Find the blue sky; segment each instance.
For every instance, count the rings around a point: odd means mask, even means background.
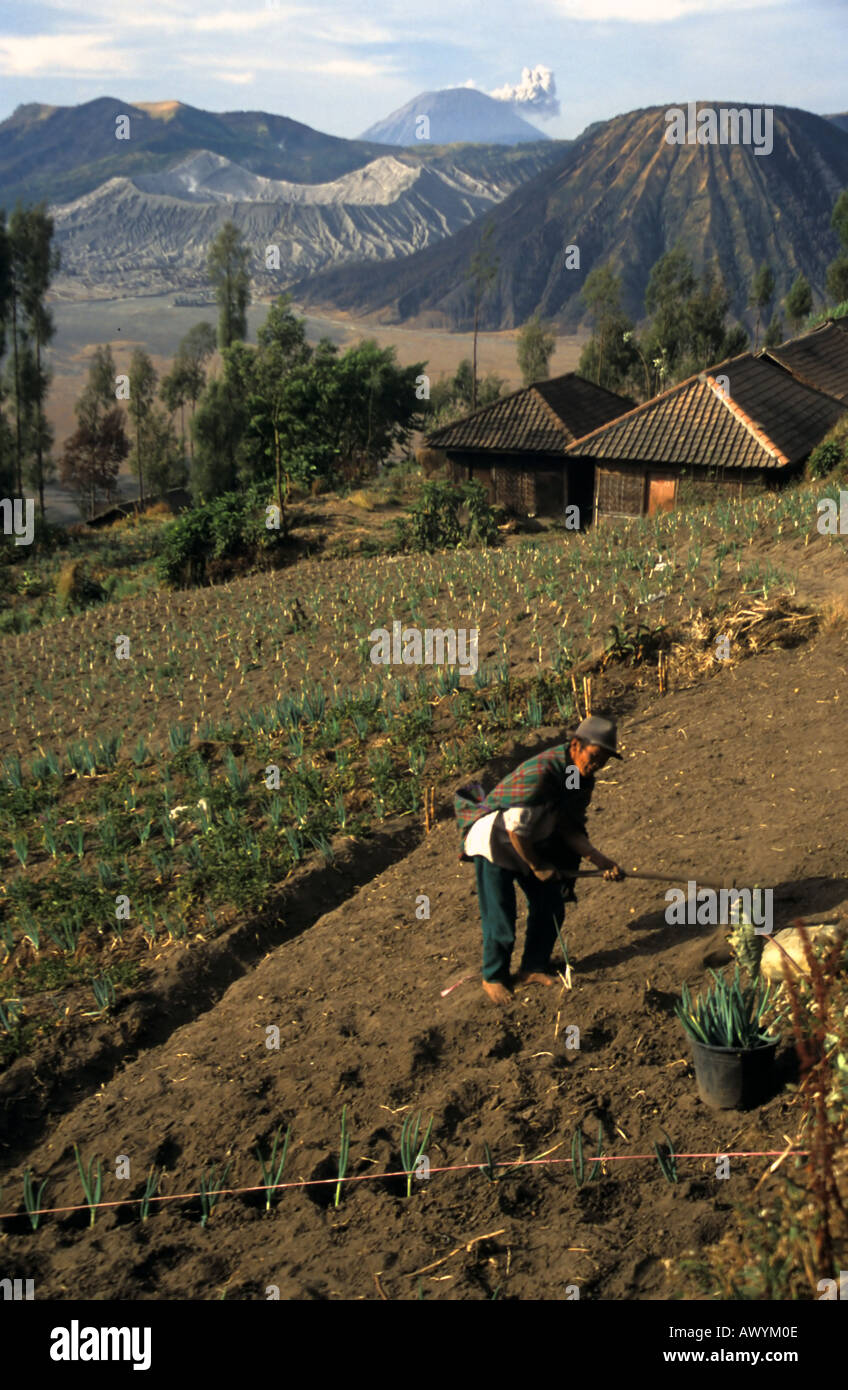
[[[848,110],[844,59],[848,42],[848,0],[525,0],[265,0],[52,0],[5,0],[0,22],[0,120],[25,101],[69,105],[107,94],[129,102],[177,99],[210,110],[260,109],[288,116],[331,134],[352,137],[423,90],[471,84],[488,93],[520,84],[523,67],[546,69],[553,74],[560,114],[539,115],[538,96],[517,109],[552,137],[574,137],[590,122],[643,106],[678,104],[687,100],[801,107],[821,114]]]

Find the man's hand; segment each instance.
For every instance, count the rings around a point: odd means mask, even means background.
[[[623,871],[615,861],[599,853],[598,853],[593,861],[598,868],[602,870],[604,879],[608,881],[619,881],[624,879],[625,875]]]

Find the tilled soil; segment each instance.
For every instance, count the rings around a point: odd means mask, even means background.
[[[679,1183],[666,1183],[652,1149],[666,1131],[679,1155],[783,1149],[797,1130],[798,1110],[790,1087],[752,1113],[711,1111],[698,1098],[687,1041],[672,1011],[682,980],[699,985],[714,928],[666,926],[663,884],[583,880],[565,925],[575,987],[519,988],[503,1012],[479,988],[481,938],[472,867],[458,863],[457,828],[446,819],[408,854],[296,935],[287,936],[212,1002],[202,993],[196,1016],[123,1064],[117,1054],[110,1075],[77,1067],[72,1085],[53,1087],[49,1120],[33,1141],[6,1130],[2,1211],[18,1209],[24,1168],[49,1181],[43,1204],[58,1207],[82,1202],[73,1149],[104,1161],[103,1202],[140,1197],[151,1164],[165,1166],[164,1194],[198,1193],[201,1173],[230,1165],[224,1187],[246,1189],[262,1182],[256,1147],[267,1157],[276,1127],[292,1125],[286,1180],[334,1179],[342,1106],[347,1106],[352,1176],[336,1209],[333,1183],[284,1190],[268,1216],[261,1192],[222,1196],[204,1229],[198,1196],[155,1204],[142,1224],[136,1203],[101,1210],[91,1228],[87,1211],[48,1215],[33,1234],[25,1217],[4,1222],[4,1275],[34,1278],[38,1299],[263,1299],[274,1286],[282,1299],[567,1298],[634,1300],[704,1297],[680,1265],[725,1233],[770,1159],[732,1159],[730,1180],[717,1180],[715,1159],[678,1158]],[[601,773],[589,819],[591,840],[628,869],[665,869],[681,878],[774,888],[775,931],[799,916],[832,915],[847,899],[848,792],[842,762],[848,728],[846,629],[832,624],[811,646],[765,652],[688,690],[648,698],[619,727],[624,760]],[[432,1170],[493,1159],[570,1158],[572,1131],[582,1122],[589,1159],[602,1127],[606,1173],[578,1190],[567,1162],[515,1169],[492,1182],[477,1167],[417,1179],[407,1200],[405,1180],[379,1176],[398,1169],[402,1120],[418,1110],[435,1117],[428,1155]],[[34,1094],[49,1065],[20,1059],[0,1082],[0,1100],[6,1115],[27,1067]],[[579,1050],[564,1045],[574,1024],[580,1029]],[[122,1155],[129,1159],[129,1178],[114,1176]],[[792,1079],[792,1057],[784,1052],[781,1076]],[[472,977],[443,998],[442,989],[471,973]]]

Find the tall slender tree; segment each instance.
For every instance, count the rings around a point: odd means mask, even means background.
[[[246,337],[246,312],[250,299],[249,251],[242,241],[240,232],[232,221],[226,221],[209,249],[207,271],[215,290],[219,311],[218,344],[222,350],[230,347],[233,342]]]
[[[44,518],[44,486],[47,479],[46,452],[52,441],[52,431],[45,418],[45,403],[51,375],[45,368],[43,353],[56,334],[53,316],[46,302],[47,291],[61,263],[60,252],[53,245],[54,221],[48,214],[46,204],[42,203],[27,210],[28,231],[22,302],[35,352],[35,373],[31,404],[33,419],[33,448],[34,460],[32,480],[38,492],[41,514]]]
[[[8,229],[9,251],[9,298],[11,341],[11,380],[15,419],[15,489],[21,496],[23,492],[23,455],[26,411],[22,384],[22,360],[25,349],[25,326],[22,302],[26,254],[27,226],[26,212],[19,202],[10,216]]]
[[[135,428],[135,448],[133,458],[134,468],[137,473],[139,482],[139,501],[144,504],[144,446],[145,428],[152,409],[156,394],[157,374],[147,353],[142,348],[136,348],[132,355],[129,374],[130,384],[129,413]]]
[[[102,489],[109,495],[115,483],[120,463],[128,455],[129,447],[124,428],[125,415],[115,401],[116,371],[111,348],[98,346],[90,363],[87,382],[75,406],[77,429],[66,442],[61,461],[61,479],[88,497],[89,516],[93,516],[97,490]]]
[[[757,310],[754,351],[758,351],[759,343],[759,335],[761,324],[774,297],[776,282],[774,274],[769,265],[764,262],[757,273],[753,282],[750,303]]]
[[[470,263],[469,278],[473,286],[474,319],[473,324],[472,385],[472,411],[477,408],[477,342],[480,307],[485,296],[496,279],[501,261],[493,252],[491,243],[494,232],[494,225],[490,220],[483,229]]]
[[[192,408],[192,419],[196,411],[197,403],[206,383],[205,363],[216,349],[216,338],[214,328],[206,322],[200,322],[192,327],[180,342],[171,370],[161,381],[160,395],[171,415],[179,408],[181,419],[181,434],[185,444],[186,437],[184,407],[190,401]],[[189,456],[192,463],[194,458],[194,444],[193,433],[190,429],[188,433]]]
[[[11,250],[6,222],[5,209],[0,208],[0,366],[5,354],[8,340],[6,330],[12,286],[11,271]],[[0,378],[0,494],[7,496],[14,491],[14,444],[12,434],[2,408],[5,394],[1,375]]]

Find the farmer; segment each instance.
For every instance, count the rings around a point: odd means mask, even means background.
[[[523,956],[516,983],[553,984],[549,956],[565,917],[564,901],[576,901],[571,877],[585,856],[612,881],[625,877],[618,864],[598,851],[586,836],[585,817],[594,787],[594,777],[611,756],[616,757],[617,730],[614,722],[597,716],[584,719],[569,740],[525,761],[485,796],[479,783],[458,790],[454,800],[456,817],[464,833],[463,859],[474,861],[483,933],[483,989],[491,1000],[500,1005],[510,1002],[510,962],[516,936],[516,879],[528,900],[528,919]]]

